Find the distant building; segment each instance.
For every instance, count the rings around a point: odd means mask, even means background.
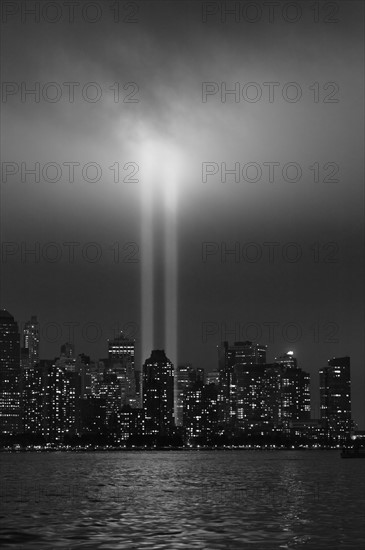
[[[26,322],[23,331],[23,348],[27,351],[29,360],[29,366],[31,367],[39,362],[39,347],[40,343],[39,330],[39,324],[36,316],[32,316],[30,321]]]
[[[78,416],[78,421],[77,432],[81,434],[93,435],[94,437],[99,435],[105,433],[106,423],[106,404],[105,399],[91,395],[83,398],[79,401],[80,405],[80,410]]]
[[[217,433],[218,419],[218,387],[213,384],[204,384],[197,380],[186,392],[184,403],[183,415],[184,425],[188,442],[192,442],[193,439],[200,440],[205,443],[211,442],[211,438]]]
[[[108,356],[109,360],[120,359],[129,356],[131,360],[134,369],[135,359],[135,341],[127,337],[121,332],[119,336],[111,340],[108,340]]]
[[[301,443],[306,443],[317,444],[321,443],[322,437],[322,428],[320,419],[311,419],[303,421],[291,421],[289,425],[290,431],[290,436],[295,440],[303,441]]]
[[[60,351],[61,353],[58,359],[59,365],[65,369],[70,372],[76,372],[77,367],[76,364],[76,357],[74,344],[67,342],[61,346]]]
[[[196,369],[189,363],[187,364],[177,366],[176,379],[176,426],[183,426],[183,418],[184,400],[187,392],[192,386],[198,382],[203,383],[204,381],[204,369]]]
[[[135,370],[135,382],[136,396],[137,408],[142,408],[142,403],[143,399],[142,392],[142,384],[143,386],[142,377],[142,372],[138,370]]]
[[[23,370],[22,375],[22,407],[23,429],[24,433],[44,435],[44,404],[46,377],[47,369],[52,367],[52,361],[40,360],[38,363]]]
[[[319,371],[320,383],[320,405],[322,426],[326,438],[344,442],[350,435],[352,429],[351,408],[350,362],[350,357],[342,357],[328,360],[328,365]]]
[[[280,356],[275,358],[275,363],[278,364],[282,365],[286,367],[295,368],[297,368],[297,360],[294,356],[294,352],[292,351],[288,351]]]
[[[134,408],[138,407],[140,403],[136,390],[135,354],[135,341],[125,337],[122,332],[117,338],[108,341],[108,361],[109,363],[108,372],[116,375],[120,389],[120,408],[128,405]]]
[[[231,393],[232,407],[232,425],[237,429],[250,429],[254,423],[267,420],[266,391],[265,364],[260,364],[256,365],[236,363],[233,368]]]
[[[274,363],[265,367],[265,395],[264,397],[266,418],[276,426],[281,428],[284,432],[289,433],[292,422],[305,422],[310,420],[310,374],[288,362],[283,361],[280,363]]]
[[[205,380],[205,373],[204,368],[199,368],[199,367],[195,369],[196,373],[196,381],[201,383],[204,384]]]
[[[20,337],[18,325],[13,316],[6,310],[2,309],[0,312],[0,432],[8,434],[17,433],[21,431],[21,411],[20,388],[20,377],[21,373],[20,366]]]
[[[258,431],[280,431],[289,434],[291,422],[308,421],[310,417],[310,375],[297,367],[297,362],[292,350],[276,358],[275,363],[271,364],[266,363],[267,346],[247,342],[236,342],[231,346],[225,341],[219,349],[219,403],[221,427],[229,434],[236,435]]]
[[[63,356],[70,359],[74,359],[75,357],[75,348],[73,343],[67,342],[61,346],[60,350],[61,356]]]
[[[211,371],[207,373],[206,382],[208,385],[211,384],[219,385],[219,372],[217,371]]]
[[[127,405],[111,417],[109,428],[114,444],[121,444],[125,443],[130,439],[137,443],[140,442],[145,433],[144,418],[144,410],[139,408],[133,408]]]
[[[220,390],[219,395],[220,423],[226,427],[234,427],[236,423],[236,383],[234,379],[234,369],[236,365],[241,365],[241,368],[249,368],[260,365],[264,365],[266,361],[267,346],[254,343],[250,341],[236,342],[231,345],[225,340],[218,349],[219,381],[219,386]]]
[[[146,435],[169,435],[172,431],[174,427],[174,367],[172,363],[166,356],[164,350],[153,350],[150,357],[145,362],[143,366],[143,407],[145,414],[145,431]]]
[[[50,365],[46,365],[46,370],[44,374],[44,425],[43,434],[49,441],[62,441],[65,435],[73,436],[77,435],[78,417],[80,410],[81,386],[81,382],[79,374],[68,370],[58,358]]]
[[[78,355],[75,361],[75,371],[80,375],[81,387],[81,398],[93,395],[92,392],[92,372],[96,366],[90,362],[90,357],[82,353]]]

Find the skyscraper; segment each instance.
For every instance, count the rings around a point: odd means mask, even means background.
[[[183,426],[183,417],[184,401],[187,391],[192,388],[192,386],[198,382],[202,384],[204,383],[204,369],[197,369],[193,367],[190,363],[186,364],[177,366],[176,381],[176,417],[175,421],[177,426]]]
[[[74,359],[75,357],[75,348],[73,343],[67,342],[65,344],[61,345],[60,351],[61,355],[61,357],[63,356],[67,358],[68,359]]]
[[[278,364],[286,366],[286,367],[297,368],[297,360],[294,356],[294,352],[292,351],[288,351],[280,356],[275,358],[275,363]]]
[[[138,405],[136,390],[135,359],[135,341],[124,336],[122,331],[119,336],[112,340],[108,340],[108,351],[109,373],[113,373],[116,375],[120,388],[120,392],[121,406],[129,405],[135,409]]]
[[[250,341],[236,342],[231,346],[226,340],[218,349],[219,381],[219,385],[220,389],[219,396],[220,422],[225,426],[235,424],[236,414],[236,382],[234,372],[236,364],[241,366],[236,368],[236,374],[240,370],[266,364],[266,358],[267,346],[254,343]]]
[[[127,337],[121,332],[119,336],[111,340],[108,340],[108,356],[110,360],[119,359],[128,356],[130,357],[134,369],[135,357],[135,341]]]
[[[255,423],[261,423],[266,419],[265,394],[264,390],[265,384],[265,366],[261,364],[257,365],[236,363],[233,368],[231,397],[232,401],[232,414],[237,428],[251,429]]]
[[[219,372],[217,371],[211,371],[207,373],[206,382],[208,385],[211,384],[219,385]]]
[[[198,379],[191,387],[187,389],[184,400],[183,416],[187,439],[190,443],[196,438],[197,442],[210,443],[212,437],[217,433],[218,412],[217,407],[218,389],[216,385],[212,384],[204,384]]]
[[[319,371],[320,381],[320,404],[322,427],[327,438],[337,440],[339,443],[345,441],[349,436],[352,428],[351,409],[350,363],[350,357],[342,357],[328,360],[328,366],[323,368]]]
[[[172,363],[166,356],[164,350],[153,350],[150,357],[145,362],[143,366],[143,406],[145,413],[145,429],[147,435],[169,435],[174,427],[174,367]]]
[[[265,366],[265,390],[264,399],[267,419],[277,427],[288,433],[291,425],[294,422],[310,420],[310,374],[296,366],[296,358],[293,362],[284,360],[278,363]],[[285,355],[280,357],[285,359]]]
[[[44,374],[44,429],[43,433],[50,441],[62,441],[65,435],[76,435],[78,424],[78,416],[80,409],[81,383],[80,375],[66,368],[60,359],[54,361],[45,365],[46,370]]]
[[[25,433],[36,434],[43,434],[43,405],[44,394],[43,390],[45,385],[45,374],[47,371],[47,364],[53,364],[49,361],[40,360],[39,363],[27,368],[22,367],[22,391],[21,398],[22,408],[23,430]]]
[[[39,345],[40,341],[39,332],[39,324],[36,316],[31,316],[30,321],[26,322],[23,331],[23,346],[28,353],[29,363],[29,367],[32,367],[39,362]]]
[[[20,337],[18,325],[11,314],[6,310],[2,309],[0,312],[0,432],[9,434],[19,432],[21,428],[20,384]]]

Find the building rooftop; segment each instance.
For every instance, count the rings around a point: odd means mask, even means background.
[[[13,316],[5,309],[0,309],[0,319],[5,319],[14,320]]]

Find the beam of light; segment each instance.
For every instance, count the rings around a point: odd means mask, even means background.
[[[153,347],[153,335],[154,297],[153,254],[154,247],[153,230],[153,169],[154,163],[153,150],[147,146],[142,148],[141,177],[141,241],[140,246],[141,268],[141,358],[142,364],[149,356]]]
[[[178,355],[178,342],[177,338],[178,322],[178,263],[177,240],[177,218],[178,184],[180,165],[178,152],[170,143],[156,139],[144,140],[142,160],[143,178],[141,191],[142,197],[142,241],[141,245],[142,271],[141,283],[142,287],[142,361],[149,356],[154,342],[154,315],[155,303],[153,295],[154,285],[153,275],[155,258],[157,257],[153,235],[154,231],[154,217],[162,214],[164,223],[164,258],[164,345],[166,354],[174,365],[176,386],[176,378]],[[154,203],[156,196],[162,204],[162,212],[154,212]],[[176,418],[176,388],[175,389],[174,413]]]
[[[178,182],[180,170],[179,159],[176,151],[169,149],[165,164],[164,177],[165,233],[164,238],[165,262],[165,346],[168,355],[174,366],[174,381],[175,385],[174,392],[174,410],[175,420],[177,417],[177,374],[178,352],[178,342],[177,338],[178,330],[178,257],[177,234],[177,212],[178,190]]]
[[[165,282],[165,344],[172,362],[176,365],[177,359],[177,340],[178,318],[177,314],[178,306],[178,257],[177,234],[177,212],[178,190],[179,164],[177,154],[174,150],[169,150],[163,175],[164,179],[165,230],[164,240]]]

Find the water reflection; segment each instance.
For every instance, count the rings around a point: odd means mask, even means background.
[[[0,544],[2,548],[122,549],[126,548],[173,549],[203,548],[207,549],[276,548],[359,548],[365,544],[365,537],[363,521],[365,506],[364,468],[360,461],[342,461],[337,452],[315,451],[267,452],[263,451],[223,452],[170,452],[73,454],[69,453],[1,455],[2,470],[1,497],[3,506]]]

